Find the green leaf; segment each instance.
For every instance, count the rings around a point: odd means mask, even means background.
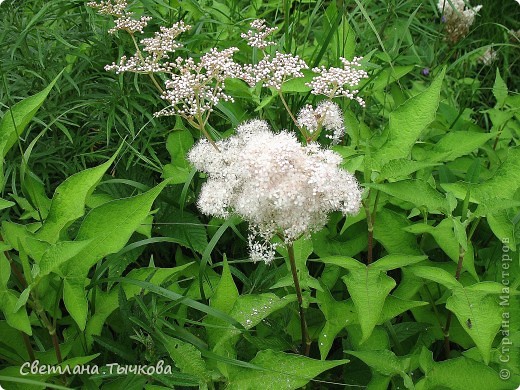
[[[210,306],[227,314],[230,313],[240,295],[234,281],[226,258],[224,258],[222,273],[219,284],[218,285],[210,300]],[[208,344],[212,349],[222,338],[222,329],[225,329],[229,327],[229,322],[223,320],[215,317],[206,317],[203,322],[208,325],[206,328],[206,332],[208,336]]]
[[[508,95],[508,89],[506,84],[502,78],[500,74],[499,68],[497,66],[496,71],[496,76],[493,88],[493,94],[497,101],[496,107],[503,107],[505,103],[505,101]]]
[[[407,74],[414,69],[414,65],[409,65],[407,66],[392,66],[384,69],[372,80],[367,81],[367,83],[373,82],[372,91],[378,91],[383,90],[387,86],[395,82]]]
[[[304,77],[293,78],[286,81],[282,84],[281,89],[281,93],[304,93],[308,92],[312,89],[304,84],[310,82],[315,75],[313,71],[307,70],[303,70]]]
[[[352,300],[342,301],[337,302],[326,288],[324,291],[317,291],[316,295],[320,309],[325,317],[325,324],[318,337],[318,343],[321,359],[325,360],[330,350],[337,335],[346,325],[357,322],[357,315]]]
[[[166,336],[162,336],[163,344],[165,348],[177,367],[182,373],[189,374],[197,378],[202,385],[209,381],[211,377],[204,361],[201,356],[201,352],[194,347],[193,345],[175,338]]]
[[[348,363],[348,360],[328,361],[323,361],[311,359],[300,355],[289,354],[282,352],[277,352],[270,350],[264,350],[259,352],[250,363],[254,364],[260,368],[256,369],[239,367],[230,367],[230,374],[228,384],[226,390],[287,390],[298,389],[304,386],[311,380],[323,372],[332,368]]]
[[[424,279],[430,280],[443,285],[451,290],[457,289],[463,286],[457,281],[455,277],[446,271],[440,268],[427,266],[414,266],[409,269],[414,275]]]
[[[17,103],[6,112],[0,121],[0,153],[2,158],[0,160],[0,189],[3,189],[3,166],[4,158],[13,145],[17,142],[18,138],[22,135],[26,127],[34,116],[43,103],[63,71],[44,89],[36,94],[26,98]]]
[[[80,227],[75,241],[91,241],[88,245],[62,267],[61,272],[64,278],[64,302],[67,309],[80,328],[84,329],[88,310],[85,296],[84,287],[89,269],[98,261],[109,254],[116,253],[123,248],[133,234],[140,226],[142,222],[149,214],[154,200],[169,182],[165,181],[145,193],[131,197],[112,201],[93,209],[88,213]]]
[[[381,191],[398,199],[410,203],[417,208],[425,207],[431,212],[438,211],[446,213],[449,207],[447,200],[444,196],[425,181],[421,180],[404,180],[399,182],[380,184],[366,184],[370,187]]]
[[[376,261],[367,267],[372,267],[375,269],[382,271],[386,271],[403,267],[409,265],[417,263],[427,259],[427,256],[422,255],[416,256],[407,255],[401,254],[390,254]]]
[[[56,188],[48,215],[42,227],[37,233],[37,238],[53,243],[57,242],[62,232],[74,221],[84,215],[85,204],[87,199],[117,156],[117,152],[106,162],[96,167],[79,172],[69,177]]]
[[[394,180],[403,179],[407,179],[413,173],[420,170],[425,168],[432,167],[440,165],[440,164],[434,162],[426,161],[415,161],[403,158],[389,161],[382,168],[380,174],[377,178],[377,181],[380,182],[390,179]]]
[[[423,152],[420,159],[429,162],[445,162],[452,161],[458,158],[469,154],[476,150],[486,143],[490,139],[494,137],[494,134],[488,133],[480,133],[472,131],[454,131],[446,134],[428,150]]]
[[[500,294],[502,291],[502,285],[490,281],[473,285],[469,287],[453,289],[451,296],[446,300],[446,307],[456,315],[463,328],[474,341],[482,356],[485,363],[488,364],[490,360],[491,348],[494,338],[501,328],[502,322],[502,310],[495,296],[490,295],[490,291],[482,291],[478,286],[482,284],[486,285],[492,283],[496,286],[495,294]]]
[[[345,352],[354,356],[361,360],[371,368],[381,375],[392,377],[399,374],[405,381],[407,388],[414,388],[407,385],[414,384],[406,372],[410,369],[410,357],[397,357],[391,350],[383,350],[348,351]]]
[[[516,387],[511,381],[505,381],[500,378],[499,373],[486,365],[469,358],[463,357],[455,358],[440,362],[434,362],[431,356],[431,352],[424,348],[421,357],[421,368],[425,375],[416,385],[416,390],[439,389],[462,390],[475,389],[498,390],[509,390]],[[422,355],[429,355],[424,357]]]
[[[301,238],[293,244],[295,259],[295,263],[300,284],[301,287],[305,289],[309,288],[313,288],[320,291],[322,288],[318,281],[310,275],[306,264],[309,257],[313,252],[313,245],[311,240],[305,238]],[[278,279],[276,283],[269,288],[274,289],[284,287],[293,286],[294,282],[293,280],[288,252],[285,246],[278,246],[277,251],[283,255],[285,259],[287,268],[287,274],[284,276]]]
[[[502,210],[496,211],[487,215],[487,221],[491,229],[497,238],[504,241],[507,240],[509,246],[512,251],[517,251],[517,240],[519,227],[518,225],[517,212],[512,210],[506,210]]]
[[[384,208],[377,212],[376,218],[376,222],[374,226],[374,238],[381,243],[388,253],[394,254],[420,255],[421,252],[415,235],[404,230],[407,227],[411,225],[411,223],[404,215],[385,208]]]
[[[509,148],[506,160],[502,163],[493,175],[487,180],[479,184],[474,185],[470,185],[470,200],[475,203],[488,203],[497,198],[510,199],[514,199],[514,196],[520,186],[520,147]],[[446,183],[440,185],[448,192],[452,192],[458,199],[464,199],[466,195],[468,185],[464,183],[459,182],[457,183]]]
[[[4,199],[0,198],[0,210],[6,209],[11,207],[15,205],[15,203],[11,201],[8,201]]]
[[[246,295],[238,296],[232,309],[228,314],[241,324],[246,329],[250,329],[256,326],[264,319],[274,312],[284,307],[288,304],[295,301],[296,297],[293,295],[280,298],[274,294],[270,293],[262,293],[264,294]],[[219,335],[218,340],[215,340],[215,350],[219,347],[241,333],[241,330],[231,325]]]
[[[41,277],[55,271],[60,266],[77,255],[91,242],[89,241],[62,241],[55,244],[52,244],[43,254],[39,264],[39,268],[40,270],[38,275]]]
[[[96,309],[92,316],[87,323],[85,333],[88,346],[92,345],[93,340],[92,336],[100,335],[102,330],[103,325],[110,314],[114,312],[119,306],[119,289],[116,285],[108,292],[98,289],[96,293],[95,307]],[[162,284],[166,279],[170,279],[192,265],[194,263],[189,263],[181,266],[170,268],[141,268],[130,271],[125,277],[129,279],[141,281],[148,280],[148,282],[158,286]],[[125,294],[125,298],[129,300],[142,292],[143,296],[149,292],[134,284],[122,284],[122,288]]]
[[[373,153],[373,160],[380,166],[393,159],[408,158],[413,146],[427,126],[434,120],[440,99],[440,92],[445,72],[444,68],[428,89],[413,97],[400,106],[394,111],[390,115],[387,138],[385,143]]]
[[[453,262],[458,263],[459,257],[459,242],[456,236],[453,228],[453,224],[450,219],[444,219],[435,227],[424,224],[417,224],[409,226],[404,230],[417,234],[422,234],[426,233],[431,234],[439,246]],[[474,252],[473,247],[469,242],[467,248],[463,262],[463,269],[469,272],[475,280],[479,280],[474,264]]]
[[[235,284],[226,258],[224,258],[223,263],[223,269],[220,281],[215,292],[212,296],[210,300],[210,306],[222,311],[226,313],[230,312],[239,296],[238,290]]]
[[[3,253],[4,252],[0,252],[0,311],[2,311],[8,324],[14,328],[24,332],[28,335],[32,335],[31,325],[24,305],[18,305],[19,297],[15,292],[7,288],[8,281],[11,274],[11,268],[9,262]]]
[[[173,207],[165,207],[157,218],[157,222],[162,222],[157,232],[162,236],[171,238],[179,244],[187,248],[190,248],[197,252],[203,254],[208,245],[208,239],[206,229],[198,217],[194,214],[186,210],[182,211]]]

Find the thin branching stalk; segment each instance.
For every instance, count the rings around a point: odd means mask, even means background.
[[[287,245],[289,259],[295,288],[298,302],[300,321],[301,326],[302,344],[304,347],[304,355],[309,357],[310,348],[311,344],[311,340],[309,335],[306,321],[303,306],[303,299],[298,277],[297,272],[295,261],[294,249],[292,243]]]

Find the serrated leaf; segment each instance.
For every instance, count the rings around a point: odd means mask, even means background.
[[[84,249],[91,241],[62,241],[55,244],[52,244],[43,254],[39,264],[39,268],[40,270],[38,276],[41,277],[53,272],[66,262],[71,259]]]
[[[464,330],[468,333],[475,343],[481,354],[485,363],[488,364],[490,360],[491,348],[494,338],[501,328],[502,322],[502,310],[496,298],[487,291],[479,289],[478,284],[469,287],[453,289],[451,296],[446,300],[446,308],[453,312],[457,317]],[[495,283],[497,287],[496,293],[501,294],[501,285]]]
[[[395,280],[386,275],[385,273],[375,269],[368,268],[366,269],[359,269],[352,271],[347,275],[342,278],[354,303],[359,317],[358,318],[363,334],[362,342],[369,338],[377,323],[383,308],[385,299],[396,284]]]
[[[475,203],[484,203],[495,198],[514,199],[514,196],[520,187],[520,147],[509,148],[506,160],[501,164],[491,178],[479,184],[474,185],[470,185],[470,200]],[[446,183],[440,185],[448,192],[452,192],[458,199],[464,199],[466,195],[468,185],[464,183],[459,182],[457,183]]]
[[[384,208],[376,213],[376,222],[374,226],[374,238],[380,243],[381,243],[388,253],[393,254],[420,255],[421,252],[415,235],[404,230],[407,227],[411,225],[411,223],[404,215],[385,208]]]
[[[435,211],[445,213],[447,212],[449,206],[447,200],[442,194],[432,187],[426,182],[422,180],[405,180],[397,182],[380,184],[367,184],[372,188],[383,192],[400,200],[411,203],[414,206],[419,208],[424,207],[431,212]]]
[[[204,361],[201,356],[201,352],[198,350],[191,344],[175,338],[167,336],[163,336],[162,339],[165,348],[177,367],[182,373],[189,374],[197,378],[201,384],[204,384],[210,380],[211,376]]]
[[[496,107],[503,107],[506,99],[508,95],[508,89],[506,84],[502,78],[500,74],[499,68],[497,66],[496,71],[496,75],[494,85],[492,90],[493,94],[497,101]]]
[[[325,318],[325,324],[318,337],[318,343],[321,359],[325,360],[331,348],[338,333],[347,325],[351,323],[355,323],[357,319],[357,315],[352,300],[342,301],[336,301],[327,289],[326,289],[321,292],[317,290],[316,297],[320,308]]]
[[[396,375],[399,375],[411,381],[406,372],[410,367],[410,357],[399,357],[389,350],[374,350],[372,351],[366,350],[364,351],[344,351],[347,353],[356,357],[361,360],[371,368],[377,372],[383,375],[392,377]]]
[[[382,182],[383,180],[394,179],[392,180],[404,179],[409,178],[410,175],[415,172],[425,168],[441,165],[438,163],[427,161],[416,161],[403,158],[389,161],[383,166],[377,179],[378,182]]]
[[[440,92],[445,72],[444,68],[437,77],[426,90],[408,100],[391,113],[388,126],[387,138],[385,143],[378,149],[374,153],[372,157],[374,161],[377,165],[382,166],[387,162],[394,159],[408,158],[413,146],[427,126],[434,120],[440,99]]]
[[[328,361],[315,360],[299,355],[289,354],[282,352],[277,352],[270,350],[262,350],[249,362],[259,367],[256,369],[239,367],[230,367],[230,374],[226,390],[289,390],[298,389],[304,386],[311,380],[323,372],[332,368],[348,363],[348,360]]]
[[[408,269],[414,274],[414,275],[424,279],[430,280],[443,285],[451,290],[463,287],[456,279],[455,277],[446,271],[440,268],[433,267],[427,266],[419,266],[415,266]]]
[[[486,143],[490,139],[495,135],[488,133],[481,133],[470,131],[454,131],[446,134],[437,142],[433,146],[431,149],[426,151],[421,159],[422,160],[430,162],[445,162],[452,161],[458,158],[469,154],[476,150]]]

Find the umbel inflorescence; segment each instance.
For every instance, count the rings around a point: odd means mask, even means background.
[[[449,42],[454,43],[458,42],[459,40],[467,35],[471,26],[474,22],[475,17],[482,7],[482,4],[474,7],[467,7],[466,4],[469,4],[469,1],[461,0],[439,0],[437,6],[439,10],[443,15],[442,20],[445,24],[446,38]]]
[[[275,252],[271,241],[276,235],[286,244],[291,244],[299,238],[321,229],[326,224],[329,212],[340,211],[346,215],[357,214],[361,204],[361,192],[354,176],[341,168],[342,157],[329,149],[323,149],[316,142],[303,146],[292,133],[285,131],[274,134],[265,121],[253,120],[238,127],[235,135],[217,142],[219,152],[205,140],[201,140],[189,153],[188,158],[197,169],[207,174],[208,179],[201,189],[198,206],[204,214],[225,218],[232,214],[238,215],[249,222],[251,232],[249,241],[251,260],[272,262]]]

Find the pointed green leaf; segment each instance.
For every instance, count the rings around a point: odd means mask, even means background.
[[[83,216],[85,207],[86,200],[95,188],[107,170],[116,158],[118,152],[116,152],[113,157],[103,164],[77,173],[68,178],[56,188],[48,215],[42,227],[37,234],[37,238],[53,243],[58,241],[61,232],[65,229],[75,220]]]
[[[515,194],[520,186],[520,147],[516,147],[508,149],[508,154],[506,159],[489,179],[479,184],[474,185],[470,185],[470,200],[475,203],[483,203],[490,202],[495,198],[514,199]],[[459,182],[457,183],[446,183],[440,185],[448,192],[452,192],[458,199],[464,199],[466,195],[468,184]]]
[[[495,296],[489,294],[489,291],[483,291],[479,289],[478,284],[469,287],[454,289],[451,295],[446,302],[446,307],[456,315],[464,330],[468,333],[475,343],[481,354],[485,363],[488,364],[490,360],[491,348],[494,338],[501,328],[502,322],[502,310]],[[501,285],[495,283],[497,287],[497,292],[501,294]]]
[[[417,234],[422,234],[426,233],[431,234],[439,246],[453,262],[458,263],[459,257],[459,242],[455,235],[452,222],[448,219],[444,219],[435,227],[424,224],[417,224],[409,226],[404,230]],[[479,280],[474,265],[474,252],[473,247],[469,242],[467,248],[463,262],[463,268],[471,274],[475,280]]]
[[[448,206],[446,198],[429,184],[425,181],[421,180],[410,180],[381,184],[370,184],[369,187],[379,190],[400,200],[411,203],[414,207],[426,207],[431,212],[436,210],[447,214]]]
[[[395,280],[386,275],[385,273],[373,268],[368,267],[364,269],[350,270],[348,275],[342,278],[354,303],[357,312],[363,335],[362,341],[368,339],[377,323],[382,311],[386,297],[395,286],[396,284]]]
[[[64,302],[67,309],[82,330],[85,326],[87,311],[87,302],[85,297],[84,286],[89,269],[98,261],[109,254],[116,253],[123,248],[133,234],[140,226],[142,222],[148,215],[155,199],[169,182],[165,181],[147,192],[131,197],[105,203],[89,212],[80,227],[75,241],[91,241],[87,246],[63,266],[61,271],[64,276]]]
[[[269,390],[290,390],[302,388],[311,380],[323,372],[332,368],[348,363],[348,360],[326,361],[315,360],[299,355],[289,354],[282,352],[277,352],[270,350],[264,350],[259,352],[250,363],[258,366],[258,369],[245,368],[241,367],[230,367],[230,375],[226,390],[252,390],[256,389]]]
[[[424,362],[421,363],[421,368],[425,373],[424,378],[416,384],[416,390],[439,389],[462,390],[475,389],[498,390],[508,390],[513,389],[517,386],[511,380],[507,381],[500,379],[499,373],[482,363],[466,357],[461,357],[440,362],[429,361],[426,367]]]
[[[431,85],[431,86],[424,91],[408,100],[394,111],[390,115],[387,138],[386,142],[378,149],[374,152],[373,159],[380,166],[393,159],[408,158],[413,146],[427,126],[434,120],[440,99],[440,92],[445,72],[444,68]]]
[[[508,95],[508,89],[506,84],[502,78],[500,74],[499,68],[497,66],[496,71],[496,76],[493,88],[493,94],[497,101],[496,107],[500,108],[504,106],[505,101]]]
[[[163,345],[174,362],[176,367],[183,373],[192,375],[198,379],[201,385],[206,383],[211,379],[211,375],[206,366],[205,362],[201,356],[201,352],[194,347],[193,345],[173,337],[163,336]]]

